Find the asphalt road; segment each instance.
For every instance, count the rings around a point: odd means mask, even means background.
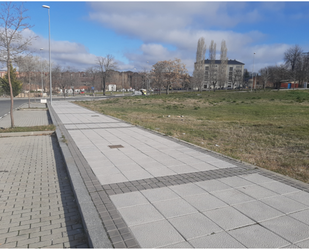
[[[4,98],[6,99],[0,99],[0,117],[3,117],[4,115],[9,113],[11,105],[11,100],[8,98]],[[14,108],[17,108],[28,101],[28,99],[14,99]]]

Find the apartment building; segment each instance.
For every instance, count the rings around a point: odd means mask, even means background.
[[[208,59],[204,61],[204,71],[205,69],[204,78],[204,89],[214,88],[214,81],[215,83],[215,88],[235,88],[241,86],[242,86],[242,82],[244,71],[244,66],[245,64],[239,61],[235,60],[228,60],[226,64],[225,75],[225,77],[221,77],[220,72],[221,60],[215,60],[214,64],[212,65],[211,66],[211,61]]]

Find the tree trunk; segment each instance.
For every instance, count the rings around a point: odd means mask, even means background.
[[[9,57],[7,63],[8,78],[10,90],[11,105],[10,110],[11,124],[11,128],[15,127],[14,126],[13,108],[14,104],[13,95],[13,91],[11,81],[10,70]]]
[[[104,77],[103,80],[103,94],[105,97],[105,92],[106,88],[105,90],[106,86],[106,82]]]
[[[31,89],[30,76],[30,71],[27,73],[29,73],[28,77],[29,87],[28,100],[28,108],[30,108],[30,95]]]

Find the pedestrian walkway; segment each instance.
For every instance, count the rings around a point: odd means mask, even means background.
[[[88,247],[87,235],[84,230],[81,218],[70,183],[70,179],[65,166],[58,143],[55,136],[28,136],[19,137],[6,137],[0,138],[0,248],[11,248],[15,247],[22,248],[30,248],[54,247],[58,248],[69,247]],[[22,120],[18,114],[24,112],[17,112],[15,116],[17,120]],[[22,118],[32,119],[31,114]],[[45,120],[48,120],[46,111],[44,111],[45,115]],[[22,121],[27,124],[27,120]]]
[[[31,103],[30,106],[30,110],[28,107],[28,103],[26,103],[19,108],[13,112],[14,122],[15,127],[24,127],[37,126],[41,126],[51,124],[50,118],[49,118],[46,106],[46,104],[36,103]],[[9,114],[4,117],[0,119],[0,127],[7,128],[11,127],[11,119],[10,114]]]
[[[102,115],[65,101],[53,102],[53,109],[57,115],[57,119],[69,143],[75,144],[87,163],[78,167],[111,241],[114,247],[205,247],[235,247],[239,248],[252,247],[309,247],[309,188],[307,184],[221,156],[217,154],[172,138],[128,124],[117,119]]]

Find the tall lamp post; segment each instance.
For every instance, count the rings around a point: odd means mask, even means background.
[[[254,57],[255,53],[254,52],[253,59],[253,63],[252,76],[252,80],[251,91],[252,93],[253,83],[254,83],[253,80],[254,64],[255,62],[255,55]]]
[[[42,91],[41,90],[42,94],[42,99],[43,97],[43,91],[44,93],[43,88],[43,77],[42,72],[43,74],[42,61],[42,52],[41,52],[43,49],[44,48],[40,48],[41,59],[41,77],[42,89],[41,87]]]
[[[150,95],[149,90],[150,87],[149,84],[150,86],[149,81],[148,69],[147,71],[147,95]],[[149,61],[147,61],[147,67],[149,67]]]
[[[51,69],[51,42],[50,27],[50,6],[44,5],[42,5],[43,8],[47,8],[48,9],[49,23],[49,62],[50,78],[50,102],[52,105],[52,84]]]

